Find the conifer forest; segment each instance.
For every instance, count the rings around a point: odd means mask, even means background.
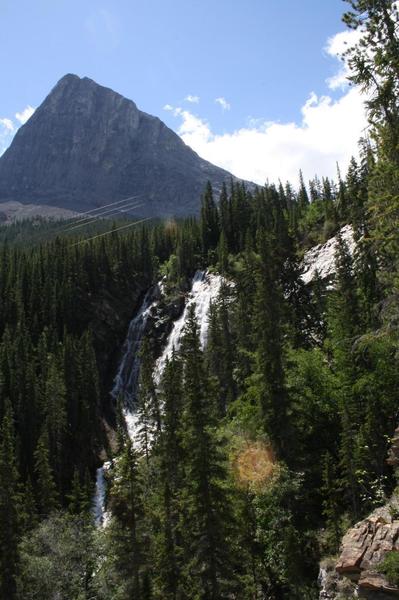
[[[233,180],[216,192],[209,182],[202,194],[200,216],[139,222],[103,219],[77,229],[72,221],[29,219],[0,227],[0,600],[305,600],[355,598],[353,582],[339,588],[335,596],[320,596],[320,564],[338,560],[342,539],[353,526],[395,498],[399,460],[387,460],[399,419],[399,25],[397,4],[387,0],[347,0],[346,26],[363,31],[362,40],[348,53],[352,82],[367,93],[368,128],[345,173],[338,170],[335,180],[323,176],[255,187]],[[399,554],[393,548],[376,569],[395,587],[399,585]],[[317,257],[326,245],[331,249],[324,262]],[[393,521],[399,517],[399,506],[390,504]]]

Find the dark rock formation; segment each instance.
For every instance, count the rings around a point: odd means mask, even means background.
[[[148,216],[173,216],[192,214],[198,212],[200,197],[206,183],[209,179],[217,192],[223,183],[230,180],[231,174],[202,159],[160,120],[139,110],[135,103],[87,78],[80,78],[75,75],[66,75],[57,84],[26,124],[19,129],[10,147],[0,159],[0,202],[13,201],[54,206],[80,211],[90,210],[135,195],[143,205],[133,213]]]
[[[175,293],[170,296],[163,297],[160,301],[158,305],[153,308],[148,319],[146,333],[150,340],[154,357],[158,358],[166,344],[174,323],[180,316],[184,310],[185,302],[185,293],[175,290]]]

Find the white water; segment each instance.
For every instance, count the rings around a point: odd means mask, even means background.
[[[335,272],[335,255],[337,247],[337,239],[336,236],[331,238],[324,244],[317,245],[306,252],[303,260],[304,270],[302,277],[305,284],[309,283],[315,276],[317,271],[320,277],[324,279],[334,274]],[[344,241],[347,243],[350,253],[353,254],[355,249],[355,242],[353,236],[353,230],[350,225],[346,225],[341,230],[341,235]]]
[[[130,323],[127,336],[124,344],[122,357],[111,394],[114,399],[121,397],[124,404],[123,411],[128,434],[133,443],[137,447],[138,416],[136,412],[140,364],[139,353],[148,318],[153,308],[158,304],[161,297],[163,288],[162,284],[158,284],[148,291],[137,314]],[[167,360],[171,357],[173,350],[179,349],[184,328],[187,321],[189,307],[195,304],[195,314],[198,322],[201,347],[205,347],[207,342],[209,329],[208,314],[211,302],[216,300],[222,284],[222,277],[197,270],[192,281],[191,291],[188,295],[183,313],[174,323],[163,352],[156,362],[154,370],[154,383],[159,384]],[[93,515],[98,526],[105,526],[107,521],[106,504],[106,480],[104,476],[105,465],[97,470],[96,483],[96,491],[93,503]]]
[[[96,474],[96,486],[95,493],[93,501],[92,511],[95,523],[99,527],[103,526],[105,527],[107,523],[106,501],[106,497],[107,483],[105,477],[105,471],[110,468],[110,463],[108,462],[101,467],[97,469]]]
[[[114,381],[114,385],[110,395],[115,399],[121,396],[124,404],[130,410],[134,410],[134,405],[137,401],[137,389],[139,376],[140,364],[139,354],[144,333],[148,318],[153,307],[157,305],[161,294],[158,283],[148,291],[136,316],[131,320],[122,352],[122,358]]]
[[[167,360],[171,358],[174,349],[178,350],[180,346],[183,331],[187,321],[189,307],[195,304],[195,315],[199,325],[200,341],[202,349],[206,346],[209,328],[208,315],[211,302],[216,300],[222,284],[222,277],[205,272],[197,271],[194,276],[190,293],[187,299],[184,310],[180,318],[174,323],[166,345],[161,355],[156,362],[154,370],[154,380],[158,386]]]

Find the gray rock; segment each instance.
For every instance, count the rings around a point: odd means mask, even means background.
[[[85,211],[138,194],[143,205],[134,214],[165,217],[193,214],[198,211],[201,193],[209,179],[217,192],[224,181],[229,181],[231,177],[229,173],[202,159],[159,119],[140,111],[134,102],[88,79],[69,74],[62,78],[24,126],[19,129],[10,147],[0,158],[0,202],[13,201],[61,207],[70,210]]]

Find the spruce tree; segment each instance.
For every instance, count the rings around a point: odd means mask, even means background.
[[[43,427],[34,455],[35,461],[36,485],[36,497],[40,516],[44,517],[47,516],[59,507],[59,496],[52,469],[50,463],[50,446],[47,428]]]
[[[157,441],[161,431],[161,415],[157,391],[155,385],[153,374],[153,369],[154,363],[148,338],[144,338],[140,353],[140,364],[139,387],[137,412],[138,422],[137,438],[148,465],[149,461],[151,448]]]
[[[207,260],[208,252],[215,249],[218,242],[220,229],[218,212],[216,206],[213,196],[212,185],[208,181],[202,200],[200,225],[201,231],[202,252],[205,259]]]
[[[199,339],[198,327],[195,316],[195,307],[190,306],[182,343],[184,413],[183,418],[183,447],[185,451],[185,477],[181,503],[182,509],[183,529],[185,533],[183,566],[184,594],[203,600],[212,600],[228,598],[235,584],[233,575],[230,532],[233,525],[229,501],[225,489],[226,472],[215,429],[215,400],[212,396]]]
[[[115,576],[117,585],[108,592],[114,594],[116,586],[117,598],[123,599],[146,600],[142,593],[143,585],[143,571],[145,563],[145,548],[143,532],[143,488],[138,465],[138,455],[129,439],[118,459],[117,468],[110,494],[110,507],[113,517],[106,534],[106,549],[107,563],[105,567],[107,579],[107,570],[109,570],[110,583]]]
[[[15,596],[18,559],[18,542],[21,524],[20,503],[20,497],[18,487],[18,472],[16,462],[14,429],[12,412],[10,402],[6,401],[5,410],[0,429],[0,597],[12,600]]]
[[[259,261],[256,273],[255,317],[256,321],[255,335],[257,350],[257,371],[260,376],[260,385],[259,389],[260,403],[264,421],[265,432],[274,442],[278,448],[283,449],[287,432],[287,399],[284,381],[283,362],[283,351],[281,327],[281,294],[273,267],[271,248],[264,230],[259,230],[258,235]]]
[[[177,600],[182,585],[181,576],[181,548],[185,533],[181,528],[179,503],[183,480],[184,451],[182,445],[182,412],[183,408],[182,387],[182,364],[174,352],[170,360],[166,362],[161,382],[161,397],[163,404],[163,427],[157,450],[157,455],[159,468],[154,486],[155,490],[150,499],[153,511],[155,507],[158,518],[158,525],[154,529],[153,550],[154,562],[154,593],[156,598],[168,600]]]

